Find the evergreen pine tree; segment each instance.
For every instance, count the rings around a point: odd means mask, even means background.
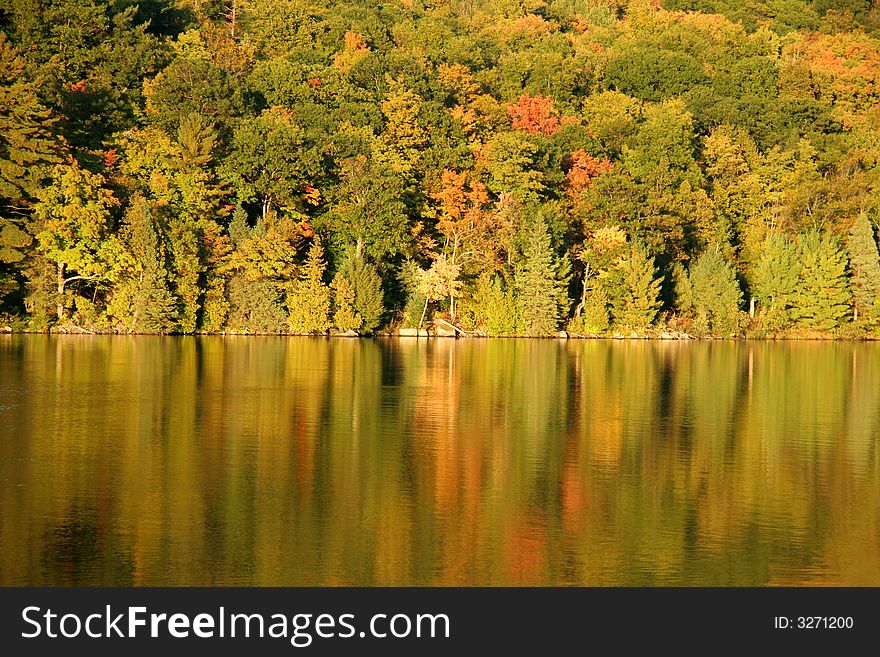
[[[601,334],[609,328],[610,318],[608,307],[609,297],[602,284],[597,284],[584,296],[584,302],[579,315],[569,322],[568,330],[577,335]]]
[[[794,303],[801,266],[796,246],[782,233],[772,232],[766,240],[752,276],[752,289],[754,297],[758,304],[758,314],[762,326],[769,330],[783,330],[791,323],[791,309]]]
[[[162,333],[173,329],[175,316],[175,300],[169,289],[167,271],[164,264],[164,250],[155,226],[148,202],[143,197],[134,197],[126,214],[126,221],[122,237],[125,253],[119,260],[121,265],[115,276],[114,296],[108,306],[108,312],[119,319],[129,332],[142,333]]]
[[[501,336],[514,334],[516,330],[516,321],[517,313],[516,300],[511,290],[506,287],[501,277],[487,272],[481,275],[477,281],[473,296],[469,303],[463,304],[462,310],[472,314],[475,327],[480,329],[490,336]]]
[[[342,272],[338,272],[334,278],[331,285],[334,293],[333,304],[334,308],[333,325],[341,332],[360,329],[363,322],[361,316],[355,309],[355,297],[354,290],[348,279]]]
[[[530,336],[552,335],[557,331],[560,317],[560,310],[567,300],[566,292],[569,273],[569,264],[567,260],[559,262],[554,254],[546,221],[541,213],[537,213],[526,234],[521,263],[515,274],[517,297],[519,331]]]
[[[366,261],[360,253],[351,253],[345,262],[341,270],[344,277],[348,280],[354,295],[353,306],[354,312],[361,317],[361,325],[354,328],[362,333],[371,333],[379,326],[383,312],[383,294],[381,284],[381,279],[374,265]],[[337,325],[340,330],[345,330],[343,329]]]
[[[331,303],[329,287],[323,281],[326,265],[324,259],[324,250],[319,238],[315,237],[299,276],[292,284],[288,302],[290,332],[296,334],[325,333],[330,327],[330,309]]]
[[[871,222],[863,212],[856,219],[849,233],[847,246],[850,258],[851,282],[855,319],[861,319],[872,325],[880,322],[880,257]]]
[[[734,269],[721,255],[717,250],[712,249],[703,253],[690,269],[689,276],[690,302],[696,327],[699,331],[718,336],[734,336],[740,329],[742,292]]]
[[[405,260],[397,277],[406,300],[402,313],[401,323],[402,327],[414,328],[419,326],[426,300],[426,296],[419,283],[423,271],[414,260]]]
[[[609,287],[611,312],[614,323],[617,327],[638,330],[647,328],[653,323],[661,305],[659,297],[661,278],[657,278],[653,258],[644,246],[638,243],[632,243],[628,253],[618,264],[616,270],[609,278]]]
[[[799,237],[801,268],[792,313],[799,326],[825,332],[836,330],[849,313],[851,296],[846,279],[847,259],[836,240],[831,236],[813,231]]]

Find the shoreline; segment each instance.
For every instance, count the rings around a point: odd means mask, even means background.
[[[743,342],[747,341],[770,342],[880,342],[880,335],[846,336],[815,335],[731,336],[694,336],[686,333],[663,331],[657,334],[642,335],[633,333],[628,335],[618,333],[610,335],[577,335],[562,331],[555,335],[539,336],[517,335],[489,335],[476,333],[460,334],[438,334],[422,329],[419,333],[383,332],[361,335],[354,332],[315,334],[271,333],[204,332],[182,333],[141,333],[110,331],[66,330],[48,330],[38,331],[18,330],[5,326],[0,328],[0,335],[90,336],[169,337],[268,337],[291,338],[356,339],[400,339],[406,341],[431,340],[483,340],[487,339],[528,340],[641,342]]]

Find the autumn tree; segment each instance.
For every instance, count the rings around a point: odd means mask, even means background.
[[[56,312],[58,321],[64,319],[66,302],[65,297],[68,285],[75,282],[95,281],[106,277],[107,269],[102,252],[111,227],[111,212],[118,204],[117,198],[105,186],[104,177],[89,172],[74,164],[56,165],[52,175],[52,184],[40,191],[38,203],[34,207],[35,220],[39,230],[37,237],[40,251],[50,260],[56,263]]]
[[[289,321],[290,332],[296,334],[325,333],[330,327],[330,313],[331,303],[330,290],[324,281],[325,268],[324,251],[320,239],[316,237],[310,247],[306,261],[302,266],[298,278],[293,281],[288,297]]]
[[[164,261],[165,250],[161,242],[149,203],[142,197],[135,197],[130,203],[126,213],[123,228],[113,239],[110,249],[113,263],[111,278],[113,289],[112,298],[108,304],[107,311],[110,316],[116,318],[130,333],[163,333],[174,329],[175,313],[175,301],[170,290]]]

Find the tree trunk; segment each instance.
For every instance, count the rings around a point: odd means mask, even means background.
[[[422,315],[421,315],[418,327],[420,329],[424,320],[426,313],[429,301],[430,300],[428,296],[426,294],[426,298],[425,303],[423,309]]]
[[[753,296],[751,299],[750,297],[749,314],[750,318],[754,319],[755,311],[755,300]]]
[[[66,283],[65,274],[65,263],[59,261],[58,265],[57,280],[57,292],[58,296],[56,308],[57,318],[60,322],[64,315],[64,291]]]

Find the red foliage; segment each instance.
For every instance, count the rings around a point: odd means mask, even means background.
[[[571,167],[566,175],[567,193],[575,202],[579,199],[581,192],[589,186],[594,178],[610,171],[613,165],[608,159],[598,159],[591,156],[583,150],[578,150],[571,154]]]
[[[86,80],[81,80],[71,84],[70,89],[71,93],[87,93],[86,84],[87,86]]]
[[[119,158],[116,148],[105,151],[102,155],[102,162],[105,167],[111,167],[116,165],[119,159]]]
[[[559,127],[559,118],[553,114],[553,98],[538,96],[532,97],[524,93],[519,99],[517,104],[508,107],[508,112],[512,120],[513,129],[520,130],[533,134],[538,134],[549,136],[555,133]]]
[[[316,89],[321,87],[322,83],[321,79],[317,77],[307,79],[307,84],[312,88]]]

